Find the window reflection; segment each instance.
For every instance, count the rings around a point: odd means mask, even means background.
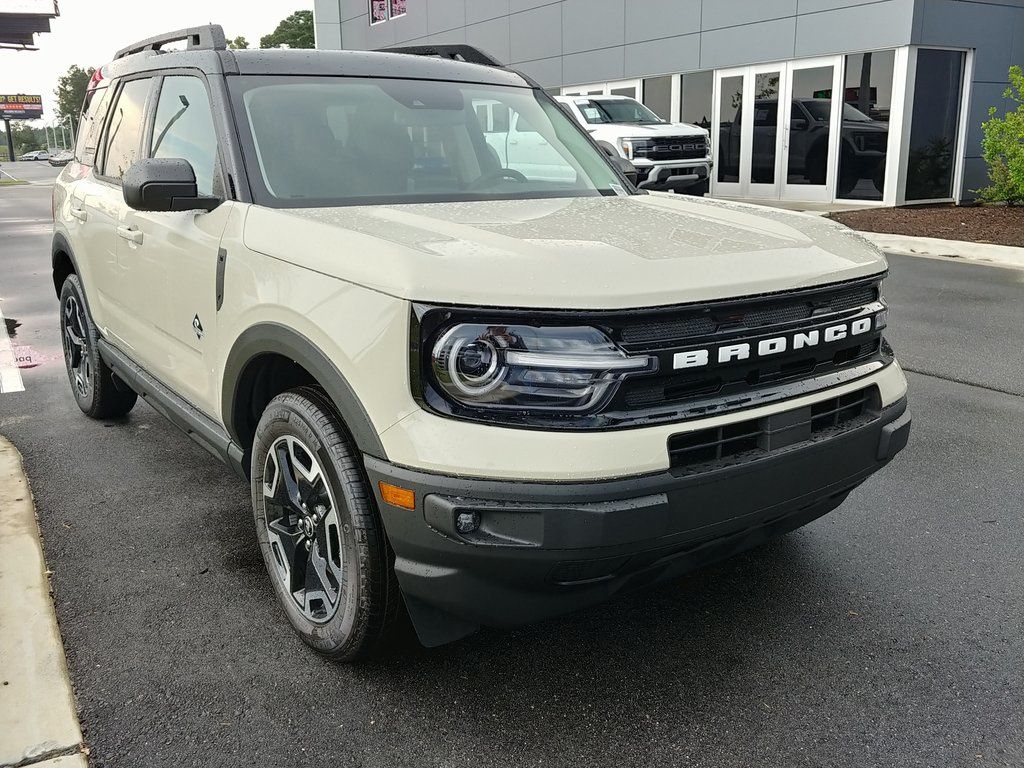
[[[779,117],[778,106],[780,75],[779,71],[755,74],[755,97],[753,127],[753,152],[751,178],[752,183],[774,184],[777,178],[776,165],[776,153]]]
[[[721,79],[720,99],[719,152],[717,171],[718,182],[735,183],[739,182],[739,172],[741,137],[741,120],[744,78],[740,75]]]
[[[946,199],[953,196],[953,172],[959,117],[964,60],[963,52],[922,49],[918,51],[906,191],[906,200]]]
[[[787,180],[789,184],[825,186],[828,175],[828,154],[831,125],[833,66],[825,66],[792,70],[792,94]]]
[[[882,200],[888,146],[889,124],[895,55],[895,51],[880,51],[846,56],[843,123],[839,173],[838,196],[845,199]]]

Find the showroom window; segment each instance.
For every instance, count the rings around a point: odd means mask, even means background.
[[[700,126],[710,130],[713,108],[714,71],[703,71],[682,75],[680,89],[681,105],[680,118],[682,122]]]
[[[642,84],[643,104],[664,120],[669,120],[671,116],[672,86],[672,75],[644,79]]]
[[[369,16],[371,25],[397,18],[406,14],[406,0],[369,0]]]
[[[909,201],[932,200],[952,198],[965,58],[965,54],[959,51],[920,49],[917,54],[917,60],[905,198]]]
[[[883,197],[885,173],[889,146],[889,126],[895,63],[895,51],[887,50],[845,56],[845,82],[839,175],[838,197],[845,199],[882,201]]]

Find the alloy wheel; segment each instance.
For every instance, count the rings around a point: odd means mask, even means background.
[[[337,612],[344,582],[343,561],[343,535],[333,493],[323,468],[312,451],[298,438],[286,434],[272,444],[265,461],[263,478],[264,518],[277,576],[296,605],[311,622],[321,623],[329,621]]]
[[[87,398],[91,392],[92,365],[87,343],[86,323],[82,307],[74,295],[69,295],[65,301],[62,321],[63,331],[63,344],[68,371],[77,395],[81,398]]]

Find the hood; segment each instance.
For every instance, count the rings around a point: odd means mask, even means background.
[[[606,123],[588,126],[588,130],[592,133],[606,133],[613,134],[617,137],[648,137],[653,138],[683,136],[707,136],[708,132],[699,126],[683,123],[666,123],[646,125],[627,123]]]
[[[848,229],[824,218],[741,204],[656,193],[630,196],[287,209],[251,206],[245,221],[244,242],[252,250],[397,297],[426,302],[536,308],[616,309],[665,305],[776,292],[869,276],[887,269],[882,252]]]

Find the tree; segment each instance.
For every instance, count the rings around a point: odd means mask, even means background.
[[[227,43],[228,48],[234,50],[243,50],[249,48],[249,44],[244,36],[238,36]]]
[[[989,167],[990,186],[976,192],[986,201],[1003,201],[1013,204],[1024,203],[1024,68],[1014,65],[1009,71],[1010,85],[1004,93],[1004,98],[1017,106],[1012,110],[1008,108],[1004,117],[997,117],[997,107],[990,107],[989,120],[983,123],[982,154]]]
[[[94,68],[83,69],[73,64],[65,74],[58,79],[58,84],[55,93],[58,102],[57,115],[59,119],[64,120],[70,118],[76,127],[84,101],[87,88],[94,72]]]
[[[280,22],[272,34],[261,37],[260,48],[276,48],[284,45],[290,48],[309,49],[315,48],[313,11],[302,10],[295,12]]]

